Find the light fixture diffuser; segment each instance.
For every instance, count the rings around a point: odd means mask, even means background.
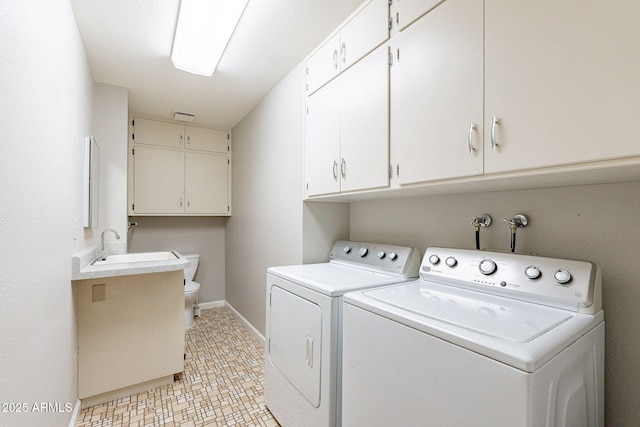
[[[178,20],[171,58],[175,68],[194,74],[208,76],[212,75],[228,43],[249,0],[182,0]]]

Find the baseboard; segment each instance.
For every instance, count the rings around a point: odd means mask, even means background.
[[[206,309],[217,308],[225,306],[225,302],[224,300],[220,300],[220,301],[207,302],[203,303],[198,303],[199,308],[202,309]]]
[[[81,401],[78,399],[75,404],[71,419],[69,423],[69,427],[73,427],[75,426],[78,415],[81,409]]]
[[[226,301],[224,301],[225,304],[232,312],[238,319],[240,321],[248,328],[250,333],[251,333],[264,344],[265,342],[265,338],[249,321],[245,318],[232,306]]]

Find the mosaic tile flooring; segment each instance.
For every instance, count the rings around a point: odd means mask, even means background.
[[[202,310],[194,325],[186,334],[186,351],[185,370],[173,384],[85,409],[80,412],[76,421],[75,427],[174,426],[188,427],[205,426],[275,426],[279,425],[265,407],[263,399],[264,347],[237,319],[227,307]]]

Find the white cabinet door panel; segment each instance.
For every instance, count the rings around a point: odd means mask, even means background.
[[[485,173],[520,170],[639,155],[640,145],[637,141],[637,122],[640,115],[640,50],[637,45],[640,38],[640,1],[556,1],[552,0],[532,1],[485,0],[486,29],[485,54],[485,146],[490,143],[492,117],[499,119],[494,131],[498,148],[485,150]]]
[[[353,64],[387,40],[389,36],[388,21],[389,11],[388,0],[373,0],[364,9],[350,20],[341,31],[340,52],[341,69],[344,70]]]
[[[341,89],[341,119],[340,123],[341,171],[342,178],[341,191],[361,190],[388,186],[389,146],[389,88],[388,46],[382,46],[348,70],[339,77]]]
[[[139,214],[174,214],[184,212],[184,155],[182,151],[138,146],[135,148],[134,179],[134,213]]]
[[[137,144],[146,144],[179,148],[184,148],[184,125],[141,118],[135,118],[134,135],[134,142]]]
[[[402,30],[415,21],[444,0],[393,0],[390,11],[392,22],[392,33]]]
[[[185,126],[186,142],[186,149],[205,151],[223,153],[227,153],[229,141],[227,131],[189,126]]]
[[[399,183],[405,184],[478,175],[483,173],[483,139],[483,0],[447,0],[397,36],[392,46],[396,61],[393,67],[398,67],[391,91],[392,97],[393,159],[399,163]]]
[[[185,152],[185,213],[190,214],[224,214],[228,213],[229,206],[228,201],[228,158],[224,155],[201,153]]]

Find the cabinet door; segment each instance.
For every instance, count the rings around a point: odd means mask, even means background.
[[[485,93],[485,173],[500,172],[544,167],[639,155],[640,149],[637,139],[637,122],[640,115],[640,85],[638,75],[640,68],[640,24],[640,2],[636,1],[574,0],[560,1],[548,0],[534,1],[486,0]],[[495,150],[490,148],[492,116],[498,120],[494,130],[497,146]]]
[[[135,146],[133,171],[134,175],[134,214],[178,214],[184,212],[184,152],[161,148]]]
[[[339,61],[340,39],[340,34],[338,33],[331,38],[323,45],[311,56],[306,60],[306,85],[307,95],[311,94],[327,82],[336,76],[340,71]]]
[[[392,147],[394,160],[399,162],[399,184],[405,184],[483,174],[482,141],[483,101],[483,0],[447,0],[397,36],[392,46],[398,75],[391,90],[392,96]]]
[[[332,81],[307,99],[307,109],[305,133],[305,175],[307,195],[312,196],[340,192],[339,174],[340,162],[340,98],[339,81]]]
[[[343,71],[366,55],[388,39],[389,35],[388,23],[389,11],[388,0],[373,0],[350,20],[341,30],[340,51],[340,56],[341,70]]]
[[[226,155],[193,152],[185,152],[185,214],[225,214],[229,213],[228,188],[228,159]]]
[[[360,61],[338,78],[341,90],[340,146],[341,154],[341,191],[350,191],[384,187],[389,185],[388,169],[389,165],[389,69],[388,46],[384,45]]]
[[[195,127],[191,126],[185,126],[186,144],[186,149],[223,153],[227,154],[229,141],[227,131]]]
[[[179,148],[184,148],[184,126],[176,124],[141,118],[134,118],[134,142],[137,144],[146,144]]]
[[[392,34],[402,30],[415,21],[444,0],[393,0],[391,4],[390,13],[392,21]]]

